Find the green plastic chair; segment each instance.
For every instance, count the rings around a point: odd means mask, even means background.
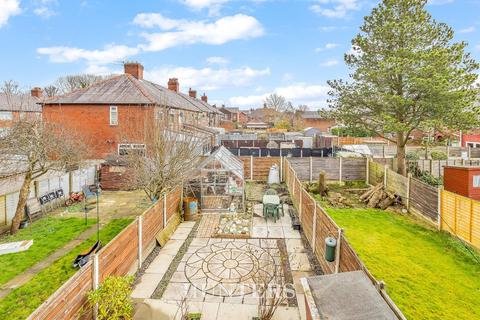
[[[268,220],[268,216],[271,215],[273,218],[275,223],[278,218],[278,206],[274,204],[265,204],[264,207],[263,211],[265,220],[266,221]]]

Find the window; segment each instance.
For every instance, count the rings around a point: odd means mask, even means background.
[[[468,147],[475,148],[480,148],[480,142],[466,142],[466,146]]]
[[[13,120],[13,113],[9,111],[0,111],[0,120],[6,121],[10,121]]]
[[[110,106],[110,125],[113,126],[117,126],[118,124],[118,107],[116,106]]]
[[[475,175],[477,176],[473,176],[473,187],[476,188],[480,188],[480,175]]]
[[[145,152],[146,148],[145,144],[130,144],[126,143],[128,144],[119,144],[118,147],[118,154],[121,155],[127,155],[132,152],[142,154],[140,155],[145,155]]]
[[[179,123],[181,126],[184,122],[184,116],[183,112],[180,112],[179,117]]]

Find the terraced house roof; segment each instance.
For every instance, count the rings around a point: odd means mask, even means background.
[[[86,88],[79,89],[67,94],[51,98],[44,101],[44,104],[109,104],[124,105],[128,104],[137,105],[156,105],[197,112],[218,113],[215,107],[211,106],[204,102],[193,98],[185,94],[171,90],[155,83],[142,79],[138,79],[130,74],[124,73],[98,82]]]

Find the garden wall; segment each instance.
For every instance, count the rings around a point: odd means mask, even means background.
[[[95,288],[108,276],[112,275],[121,276],[134,273],[141,267],[141,263],[148,255],[154,247],[156,235],[167,226],[177,212],[181,202],[181,188],[177,187],[165,195],[165,198],[160,200],[148,209],[104,247],[83,267],[48,299],[32,313],[28,319],[71,319],[81,317],[87,319],[91,319],[91,313],[89,309],[83,310],[86,304],[86,293]]]

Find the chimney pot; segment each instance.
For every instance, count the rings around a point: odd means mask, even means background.
[[[171,91],[179,92],[179,83],[177,78],[170,78],[168,82],[168,89],[173,90]]]
[[[189,92],[189,96],[195,99],[196,99],[197,95],[197,91],[196,90],[192,90],[190,87]]]
[[[35,87],[31,89],[31,96],[34,97],[41,98],[42,96],[42,89],[39,87]]]
[[[204,94],[206,93],[204,93],[201,98],[202,101],[206,103],[208,103],[208,97]]]
[[[142,64],[135,62],[131,62],[133,63],[125,63],[124,66],[124,73],[132,75],[134,77],[139,80],[143,80],[143,76],[144,68]]]

